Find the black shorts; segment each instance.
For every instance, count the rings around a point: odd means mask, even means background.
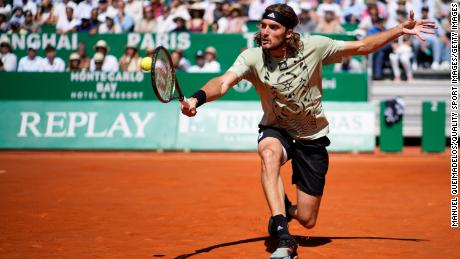
[[[292,177],[292,183],[296,185],[302,191],[310,195],[319,196],[323,194],[325,182],[325,177],[328,170],[329,158],[326,148],[330,143],[329,139],[325,136],[311,141],[301,141],[293,139],[285,130],[278,128],[259,125],[259,137],[258,142],[267,137],[272,137],[278,139],[286,151],[287,152],[288,160],[291,159],[293,172]]]

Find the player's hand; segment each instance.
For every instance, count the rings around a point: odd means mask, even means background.
[[[402,24],[403,26],[403,33],[405,34],[412,35],[416,35],[421,41],[425,41],[424,37],[420,33],[435,34],[435,29],[437,29],[435,22],[431,20],[415,20],[414,17],[414,13],[412,9],[410,12],[409,19]]]
[[[197,100],[197,99],[192,97],[190,98],[184,98],[184,102],[183,100],[180,104],[180,107],[182,114],[187,115],[185,116],[191,117],[195,116],[197,112],[196,110]]]

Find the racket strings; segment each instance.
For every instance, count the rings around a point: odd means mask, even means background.
[[[157,55],[155,59],[154,69],[155,77],[155,84],[158,92],[161,97],[164,101],[169,101],[173,98],[175,87],[175,79],[173,73],[173,69],[169,60],[168,54],[164,52],[166,50],[160,50]]]

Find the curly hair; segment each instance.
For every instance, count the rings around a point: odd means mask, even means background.
[[[289,5],[285,4],[274,4],[267,7],[265,11],[273,11],[278,12],[292,21],[295,25],[294,27],[298,25],[299,21],[297,16],[294,11]],[[300,38],[302,38],[300,34],[296,32],[292,32],[292,36],[286,40],[286,51],[288,56],[295,56],[299,51],[303,50],[303,43]],[[260,31],[255,34],[254,39],[259,48],[262,44],[262,37]]]

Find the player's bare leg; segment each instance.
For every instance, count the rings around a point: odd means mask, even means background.
[[[265,196],[271,211],[273,223],[276,230],[276,235],[279,239],[278,249],[269,258],[293,258],[296,256],[297,244],[290,234],[288,230],[284,200],[285,195],[283,182],[280,175],[280,168],[286,159],[285,152],[279,140],[275,138],[267,137],[260,142],[258,150],[261,160],[262,167],[261,178],[263,188]]]
[[[260,142],[258,148],[258,152],[261,159],[261,164],[262,168],[261,177],[262,184],[265,196],[271,211],[272,216],[282,214],[280,215],[286,216],[284,204],[284,187],[280,175],[280,168],[283,162],[283,148],[279,140],[275,138],[267,137]]]
[[[298,220],[300,224],[309,229],[313,228],[316,224],[320,206],[322,196],[313,196],[306,193],[297,188],[297,198],[298,204],[290,207],[288,213],[294,218]]]

